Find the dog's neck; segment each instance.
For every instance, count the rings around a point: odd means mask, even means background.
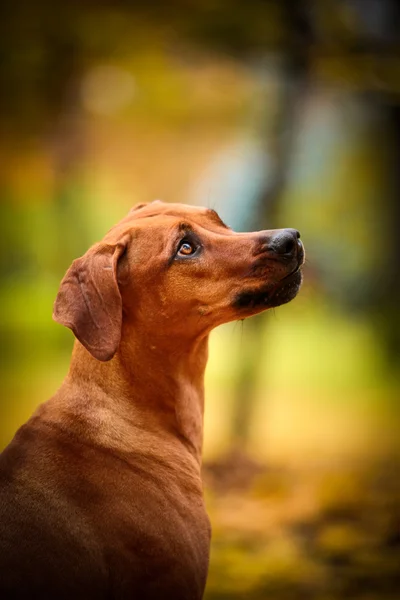
[[[112,410],[129,416],[132,427],[132,435],[137,435],[135,428],[135,416],[140,420],[144,414],[152,420],[152,426],[159,429],[161,435],[174,435],[181,441],[200,465],[203,439],[204,388],[204,374],[208,356],[208,335],[199,340],[175,340],[171,346],[171,338],[148,336],[145,331],[139,333],[136,327],[134,333],[125,331],[118,352],[111,361],[103,362],[95,360],[79,342],[75,342],[67,383],[78,382],[87,388],[94,385],[101,389],[105,398],[109,397]],[[98,395],[93,394],[93,402],[98,402]],[[87,380],[87,373],[91,374],[90,381]]]

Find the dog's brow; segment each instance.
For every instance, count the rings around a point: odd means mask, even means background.
[[[189,224],[184,222],[182,223],[180,223],[178,228],[180,232],[193,231],[193,227]]]

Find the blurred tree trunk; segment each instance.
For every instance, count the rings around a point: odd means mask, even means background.
[[[33,4],[23,0],[19,3],[2,3],[0,10],[0,79],[3,93],[0,98],[0,129],[5,135],[5,148],[18,155],[33,143],[49,157],[53,186],[53,222],[58,245],[48,263],[58,273],[66,268],[65,258],[75,256],[88,244],[88,238],[82,200],[78,200],[85,146],[83,125],[84,117],[80,97],[80,88],[84,62],[84,43],[75,32],[76,24],[79,14],[78,10],[59,7],[56,12],[45,0]],[[24,247],[18,247],[13,250],[13,259],[18,264],[23,263],[29,270],[29,262],[35,259],[28,255]],[[15,208],[10,201],[9,210],[12,217]]]
[[[80,96],[81,74],[78,70],[69,77],[63,89],[62,101],[58,113],[53,120],[51,128],[47,135],[47,141],[52,162],[54,178],[53,198],[55,226],[57,230],[58,246],[53,258],[55,270],[63,272],[68,266],[65,262],[83,253],[91,243],[86,213],[86,202],[83,178],[83,165],[86,154],[85,121]]]
[[[292,158],[293,143],[297,127],[299,110],[310,87],[312,60],[310,55],[313,45],[317,40],[320,56],[325,52],[336,52],[346,68],[354,59],[373,56],[383,66],[394,57],[399,60],[400,3],[392,0],[368,0],[367,4],[356,0],[344,0],[336,7],[342,11],[351,9],[357,20],[357,27],[350,33],[340,29],[346,21],[332,11],[333,20],[328,18],[331,3],[304,2],[292,3],[287,0],[284,4],[287,31],[286,52],[282,74],[282,83],[278,114],[273,131],[266,131],[265,136],[275,162],[275,170],[273,180],[260,198],[259,209],[255,222],[263,228],[274,228],[282,225],[279,221],[280,202],[285,189]],[[379,333],[393,367],[398,368],[400,364],[400,254],[399,249],[400,205],[400,103],[393,91],[397,83],[391,81],[387,92],[370,93],[367,98],[386,115],[390,134],[387,146],[383,150],[387,157],[387,186],[382,195],[382,204],[376,210],[377,217],[387,223],[387,235],[386,246],[382,250],[388,258],[383,272],[372,275],[378,289],[366,310],[375,314]],[[250,429],[255,407],[254,385],[259,367],[258,357],[268,351],[268,344],[263,344],[263,337],[267,332],[270,313],[250,319],[245,326],[247,339],[242,349],[243,358],[236,375],[232,436],[234,447],[245,451],[248,446]]]
[[[266,188],[259,198],[258,210],[254,215],[254,229],[273,229],[283,225],[278,222],[281,202],[285,190],[292,161],[295,140],[304,99],[309,90],[311,73],[310,50],[314,37],[312,25],[310,21],[307,2],[290,3],[290,0],[283,2],[287,41],[286,50],[282,57],[282,67],[279,75],[280,89],[277,99],[275,118],[271,124],[265,128],[264,135],[267,150],[274,164],[273,175]],[[255,413],[257,376],[260,365],[259,359],[268,351],[268,344],[264,344],[264,336],[268,334],[268,323],[271,318],[270,312],[246,320],[234,390],[232,426],[232,443],[235,451],[246,451],[249,445],[252,421]],[[264,401],[268,401],[268,390],[263,390]],[[295,223],[286,225],[295,228]]]
[[[382,216],[387,229],[386,246],[383,250],[388,259],[384,262],[386,267],[384,273],[376,274],[376,280],[377,292],[375,312],[378,329],[385,346],[390,366],[396,369],[400,369],[400,253],[399,242],[400,220],[400,103],[390,103],[386,108],[388,119],[388,130],[390,137],[388,141],[387,158],[387,173],[388,177],[387,188],[382,195],[382,206],[378,208],[378,212],[382,211]]]
[[[358,43],[354,44],[354,53],[372,57],[370,80],[374,74],[382,78],[381,90],[367,94],[367,99],[383,116],[386,123],[387,138],[382,151],[386,165],[386,185],[382,191],[379,204],[376,208],[376,217],[385,224],[386,234],[385,239],[377,239],[376,244],[382,246],[375,249],[377,253],[384,253],[383,270],[379,273],[371,273],[374,290],[366,309],[375,319],[378,334],[386,351],[389,367],[400,369],[400,257],[399,245],[400,213],[400,98],[398,94],[397,70],[393,70],[392,64],[400,63],[400,2],[396,0],[347,0],[348,5],[354,10],[359,22]]]

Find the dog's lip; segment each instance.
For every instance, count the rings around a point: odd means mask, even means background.
[[[300,271],[301,271],[301,264],[299,264],[296,268],[287,275],[280,280],[279,281],[277,284],[278,285],[296,274]]]
[[[303,279],[302,272],[302,267],[304,263],[305,255],[304,251],[302,247],[297,256],[297,263],[291,271],[274,283],[268,283],[268,277],[264,287],[257,289],[245,289],[237,294],[234,300],[234,306],[242,310],[250,309],[259,306],[263,309],[274,307],[288,302],[296,296],[300,288]]]
[[[276,304],[273,302],[274,298],[277,299],[279,295],[287,289],[289,290],[291,285],[296,282],[296,293],[293,295],[296,296],[302,282],[302,271],[301,266],[303,265],[298,265],[294,270],[276,283],[271,290],[267,293],[265,297],[265,301],[267,304],[271,303],[271,306],[278,306],[282,303]]]
[[[301,271],[304,264],[304,253],[300,258],[300,259],[296,267],[288,274],[278,281],[274,287],[274,288],[279,287],[279,285],[287,280]]]
[[[279,285],[298,273],[300,271],[301,271],[305,261],[305,255],[304,246],[300,240],[298,242],[301,246],[300,250],[299,248],[298,262],[295,268],[286,275],[275,284],[274,288],[279,287]]]
[[[278,281],[272,288],[270,292],[267,296],[270,297],[277,291],[288,283],[290,283],[293,278],[294,280],[299,273],[301,274],[302,269],[300,264],[296,268],[287,275]]]

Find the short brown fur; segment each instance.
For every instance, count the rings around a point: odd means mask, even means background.
[[[200,600],[203,596],[209,560],[210,524],[204,507],[200,472],[203,429],[204,381],[209,331],[221,323],[248,316],[293,299],[301,283],[302,246],[284,254],[276,253],[268,243],[276,236],[274,230],[239,235],[225,226],[216,214],[206,209],[157,202],[137,207],[82,257],[74,262],[63,279],[55,305],[54,319],[71,328],[76,336],[69,373],[58,392],[23,425],[0,457],[0,599],[74,599]],[[189,257],[178,251],[184,234],[195,251]]]

